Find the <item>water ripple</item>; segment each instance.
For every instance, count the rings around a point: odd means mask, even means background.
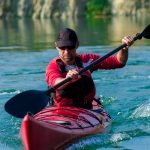
[[[93,150],[97,149],[97,150],[105,147],[106,148],[112,147],[111,148],[111,149],[116,148],[120,148],[122,147],[120,142],[123,141],[133,139],[139,136],[148,136],[149,134],[144,132],[143,130],[137,129],[135,130],[131,130],[124,132],[113,133],[111,134],[112,133],[106,134],[99,134],[86,137],[81,139],[82,140],[76,141],[77,142],[71,144],[66,150]]]
[[[4,95],[13,94],[18,94],[22,91],[11,89],[7,90],[0,90],[0,95]]]
[[[16,45],[13,45],[9,46],[0,46],[0,50],[2,51],[2,50],[6,51],[7,50],[13,50],[20,49],[18,50],[23,49],[25,49],[27,47]]]

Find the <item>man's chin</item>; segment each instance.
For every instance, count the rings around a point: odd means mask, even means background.
[[[67,58],[66,58],[62,60],[65,61],[63,62],[69,63],[73,61],[73,59]]]
[[[73,61],[73,59],[69,57],[64,58],[65,61]]]

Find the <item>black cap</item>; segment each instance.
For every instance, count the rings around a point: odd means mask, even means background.
[[[73,32],[73,30],[68,28],[65,28],[61,30],[58,35],[56,41],[56,46],[59,47],[70,46],[74,46],[75,48],[77,41],[78,43],[78,39],[76,34],[74,30]]]

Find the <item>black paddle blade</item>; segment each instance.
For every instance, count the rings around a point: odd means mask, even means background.
[[[149,39],[150,39],[150,25],[148,25],[141,34],[142,34],[142,37]]]
[[[12,115],[18,118],[23,118],[28,112],[34,114],[35,114],[41,110],[47,105],[49,100],[49,96],[46,95],[45,92],[36,90],[28,90],[30,91],[26,91],[19,94],[13,97],[8,101],[6,102],[5,107],[6,112],[7,112]]]

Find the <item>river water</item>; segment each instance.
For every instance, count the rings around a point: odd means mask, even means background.
[[[103,18],[99,20],[87,20],[83,19],[77,20],[76,19],[70,20],[37,20],[33,21],[20,19],[21,20],[0,20],[0,99],[0,150],[21,150],[23,149],[19,135],[19,131],[22,119],[15,118],[5,112],[4,105],[9,99],[20,92],[32,89],[40,90],[44,90],[48,87],[45,82],[45,69],[48,63],[53,57],[57,56],[57,53],[54,47],[55,36],[59,29],[63,27],[69,27],[75,29],[78,34],[80,42],[80,47],[78,50],[79,53],[89,52],[98,54],[102,56],[119,46],[122,37],[129,34],[134,36],[137,33],[142,31],[148,24],[148,18]],[[109,70],[101,70],[93,73],[94,82],[95,82],[97,90],[97,94],[101,99],[104,106],[107,111],[111,116],[113,120],[111,128],[109,132],[105,134],[100,134],[94,135],[81,139],[70,145],[67,149],[70,150],[144,150],[150,150],[150,66],[149,68],[150,60],[149,58],[150,54],[150,41],[146,39],[135,41],[135,43],[130,49],[129,59],[127,64],[123,69]]]

